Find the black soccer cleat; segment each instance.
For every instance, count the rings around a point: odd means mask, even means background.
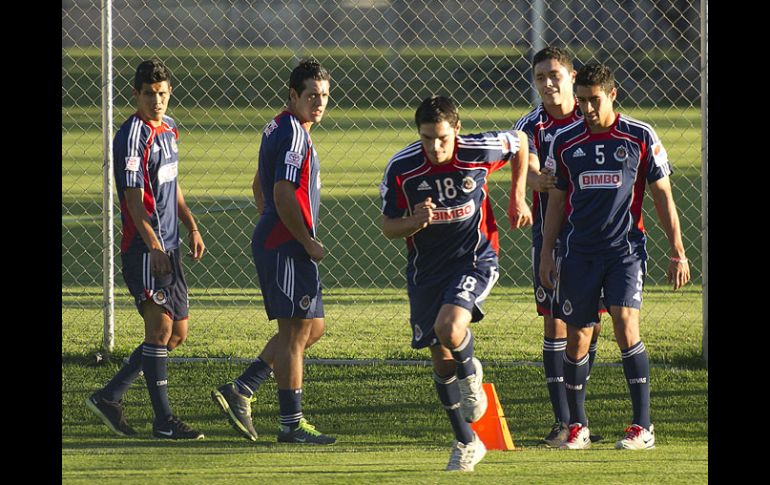
[[[155,438],[163,439],[186,440],[197,440],[204,439],[204,434],[192,428],[182,421],[177,417],[172,415],[165,422],[157,423],[158,422],[153,423],[153,429],[152,433]]]
[[[288,426],[282,425],[279,428],[279,432],[277,438],[277,442],[304,444],[311,444],[328,445],[336,442],[336,438],[324,434],[316,430],[314,426],[307,422],[303,417],[296,428],[292,430]]]
[[[211,397],[214,402],[227,417],[229,422],[238,432],[251,441],[256,441],[258,436],[256,431],[253,426],[251,411],[251,399],[239,393],[234,383],[230,382],[212,391]]]
[[[122,401],[109,401],[103,398],[97,390],[85,400],[87,407],[103,421],[112,431],[121,436],[133,436],[137,434],[135,430],[129,426],[125,419],[122,406]]]
[[[556,421],[552,426],[551,430],[547,436],[542,440],[541,439],[541,444],[545,444],[547,447],[554,448],[558,448],[569,436],[569,428],[566,423]]]

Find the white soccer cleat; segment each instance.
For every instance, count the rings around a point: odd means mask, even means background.
[[[574,423],[569,426],[569,437],[560,445],[559,449],[573,449],[577,450],[590,448],[591,444],[589,428],[579,423]]]
[[[485,445],[474,431],[472,441],[467,444],[455,441],[452,448],[449,461],[445,471],[464,471],[469,472],[474,470],[475,465],[481,461],[487,452]]]
[[[651,423],[649,430],[635,424],[633,424],[625,429],[625,437],[622,439],[616,442],[615,449],[630,449],[635,450],[655,448],[654,426]]]
[[[472,423],[478,421],[486,411],[488,403],[487,397],[482,385],[483,375],[483,371],[481,363],[477,358],[473,357],[472,361],[476,370],[475,374],[470,375],[463,379],[458,379],[458,384],[461,396],[460,408],[460,412],[466,422]]]

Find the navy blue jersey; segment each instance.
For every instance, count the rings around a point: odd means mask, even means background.
[[[490,132],[474,135],[461,135],[456,138],[452,160],[446,164],[434,165],[428,159],[418,140],[397,153],[388,163],[380,188],[383,203],[382,212],[386,217],[396,218],[411,215],[414,205],[430,197],[436,205],[431,222],[427,227],[406,238],[408,253],[406,274],[409,285],[425,284],[442,279],[459,268],[479,260],[496,259],[499,246],[497,228],[488,194],[487,182],[489,174],[505,165],[519,149],[519,137],[509,132]]]
[[[631,254],[646,255],[646,239],[642,216],[642,204],[646,183],[652,183],[673,173],[667,154],[658,136],[650,125],[619,114],[608,132],[591,134],[585,121],[577,121],[557,132],[545,165],[556,169],[556,188],[567,191],[566,220],[559,237],[561,244],[560,254],[564,256],[577,255],[605,259],[620,257]]]
[[[275,249],[279,246],[288,251],[305,253],[302,247],[291,234],[279,217],[273,197],[273,187],[276,182],[286,180],[294,184],[296,188],[295,194],[300,207],[305,225],[311,237],[316,238],[320,200],[320,166],[318,156],[309,134],[302,126],[298,118],[288,111],[284,111],[274,118],[264,129],[259,153],[259,171],[261,187],[264,197],[264,211],[255,229],[254,236],[257,246],[267,250]]]
[[[125,189],[130,188],[139,188],[144,190],[143,203],[151,222],[152,230],[165,251],[177,248],[179,244],[177,190],[178,158],[178,133],[174,119],[164,115],[161,126],[156,128],[144,121],[135,113],[123,124],[114,137],[113,146],[114,172],[121,213],[122,229],[121,253],[132,252],[148,252],[149,250],[139,234],[135,224],[128,211],[125,199]]]
[[[577,105],[570,115],[562,119],[558,119],[549,115],[541,103],[518,121],[514,126],[515,130],[523,131],[527,136],[529,144],[529,153],[537,155],[542,169],[549,152],[550,146],[556,131],[582,118],[582,114]],[[532,231],[534,247],[538,248],[542,247],[543,231],[543,224],[547,208],[548,192],[532,191],[532,204],[533,222]]]

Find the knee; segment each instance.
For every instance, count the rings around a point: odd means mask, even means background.
[[[181,345],[186,341],[187,337],[187,333],[179,334],[175,332],[170,336],[167,344],[167,348],[170,352]]]
[[[455,348],[461,344],[465,337],[467,332],[467,327],[450,320],[443,320],[445,321],[440,321],[435,324],[434,329],[436,335],[440,342],[451,350],[451,349]]]
[[[150,344],[157,345],[168,346],[172,336],[172,333],[170,329],[152,329],[154,330],[146,331],[145,342]]]

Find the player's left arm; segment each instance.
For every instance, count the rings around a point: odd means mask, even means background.
[[[673,198],[669,176],[665,176],[649,184],[650,191],[653,199],[658,218],[667,237],[670,247],[670,261],[668,266],[667,275],[669,283],[673,283],[675,291],[685,285],[690,279],[690,270],[682,241],[680,222]]]
[[[187,254],[195,261],[200,260],[204,254],[205,248],[200,232],[192,214],[186,203],[179,183],[177,183],[177,201],[179,218],[187,229],[189,234],[189,240],[190,252]]]
[[[526,199],[527,178],[529,170],[529,155],[528,140],[526,134],[521,131],[515,130],[510,133],[518,137],[519,146],[517,151],[514,155],[511,163],[512,173],[512,183],[508,211],[509,221],[513,229],[523,228],[532,224],[533,220],[532,214]]]

